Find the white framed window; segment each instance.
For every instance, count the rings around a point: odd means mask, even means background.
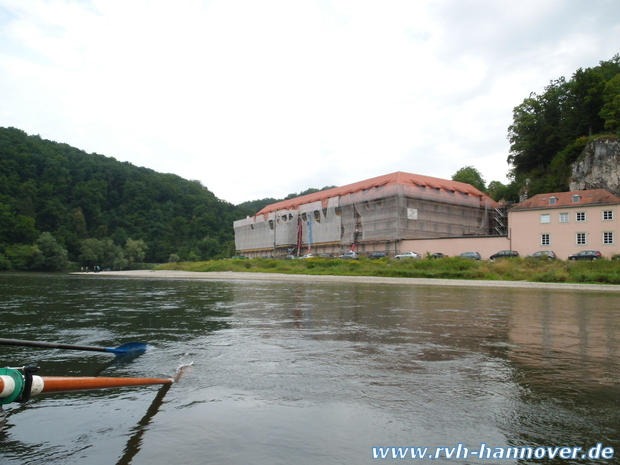
[[[559,222],[562,223],[568,223],[569,221],[569,213],[559,213]]]
[[[577,195],[573,195],[572,198],[572,202],[575,203],[579,203],[581,199],[581,196]]]
[[[576,221],[579,222],[585,222],[586,220],[586,213],[584,212],[576,212]]]
[[[607,211],[603,211],[603,219],[604,221],[613,220],[613,210],[605,210]]]
[[[586,233],[582,233],[576,233],[576,245],[586,245]]]
[[[552,197],[549,198],[549,204],[551,205],[555,205],[557,202],[557,198],[552,196]]]
[[[548,233],[545,233],[541,234],[541,245],[544,246],[549,246],[550,244],[550,234]]]
[[[550,214],[541,214],[540,217],[540,223],[543,224],[547,224],[551,222],[550,219]]]
[[[613,232],[603,232],[603,244],[609,245],[614,244],[614,236]]]

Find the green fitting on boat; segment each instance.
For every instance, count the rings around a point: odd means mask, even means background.
[[[19,370],[10,368],[0,368],[0,377],[2,375],[11,377],[15,383],[15,387],[12,393],[11,393],[6,397],[0,398],[0,405],[7,404],[14,401],[21,396],[24,388],[24,376]]]

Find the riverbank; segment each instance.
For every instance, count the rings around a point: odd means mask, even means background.
[[[292,260],[260,259],[240,259],[187,262],[161,264],[152,269],[159,270],[199,272],[240,272],[295,275],[377,277],[382,278],[407,278],[478,281],[519,282],[570,284],[620,285],[620,260],[576,261],[550,260],[527,258],[519,258],[496,260],[469,260],[458,257],[438,259],[427,258],[418,260],[406,259],[401,260],[389,259],[372,260],[362,256],[358,260],[353,260],[316,258]]]
[[[301,282],[341,282],[387,284],[422,285],[461,287],[514,288],[569,290],[607,292],[620,292],[620,286],[616,285],[568,283],[549,283],[516,281],[440,279],[434,278],[400,278],[365,276],[310,275],[254,272],[235,272],[231,271],[215,272],[201,272],[174,270],[131,270],[129,271],[108,271],[97,273],[87,273],[83,272],[71,273],[78,275],[88,275],[99,278],[142,278],[165,279],[193,279],[216,280],[249,280]]]

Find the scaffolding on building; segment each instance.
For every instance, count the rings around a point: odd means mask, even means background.
[[[314,252],[337,253],[368,245],[373,250],[398,250],[398,244],[401,240],[473,236],[507,235],[506,210],[489,197],[468,184],[399,172],[364,181],[269,205],[253,216],[234,222],[236,249],[242,253],[256,256],[265,255],[278,256]]]

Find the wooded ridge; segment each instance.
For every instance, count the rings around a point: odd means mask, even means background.
[[[0,270],[8,259],[17,269],[48,269],[33,248],[44,232],[49,233],[58,246],[66,250],[70,261],[78,261],[84,266],[95,266],[124,268],[132,261],[167,262],[171,259],[190,260],[217,258],[234,254],[233,221],[253,212],[219,199],[198,181],[189,181],[172,174],[164,174],[96,154],[90,154],[65,144],[44,140],[15,128],[0,128],[0,255]]]

